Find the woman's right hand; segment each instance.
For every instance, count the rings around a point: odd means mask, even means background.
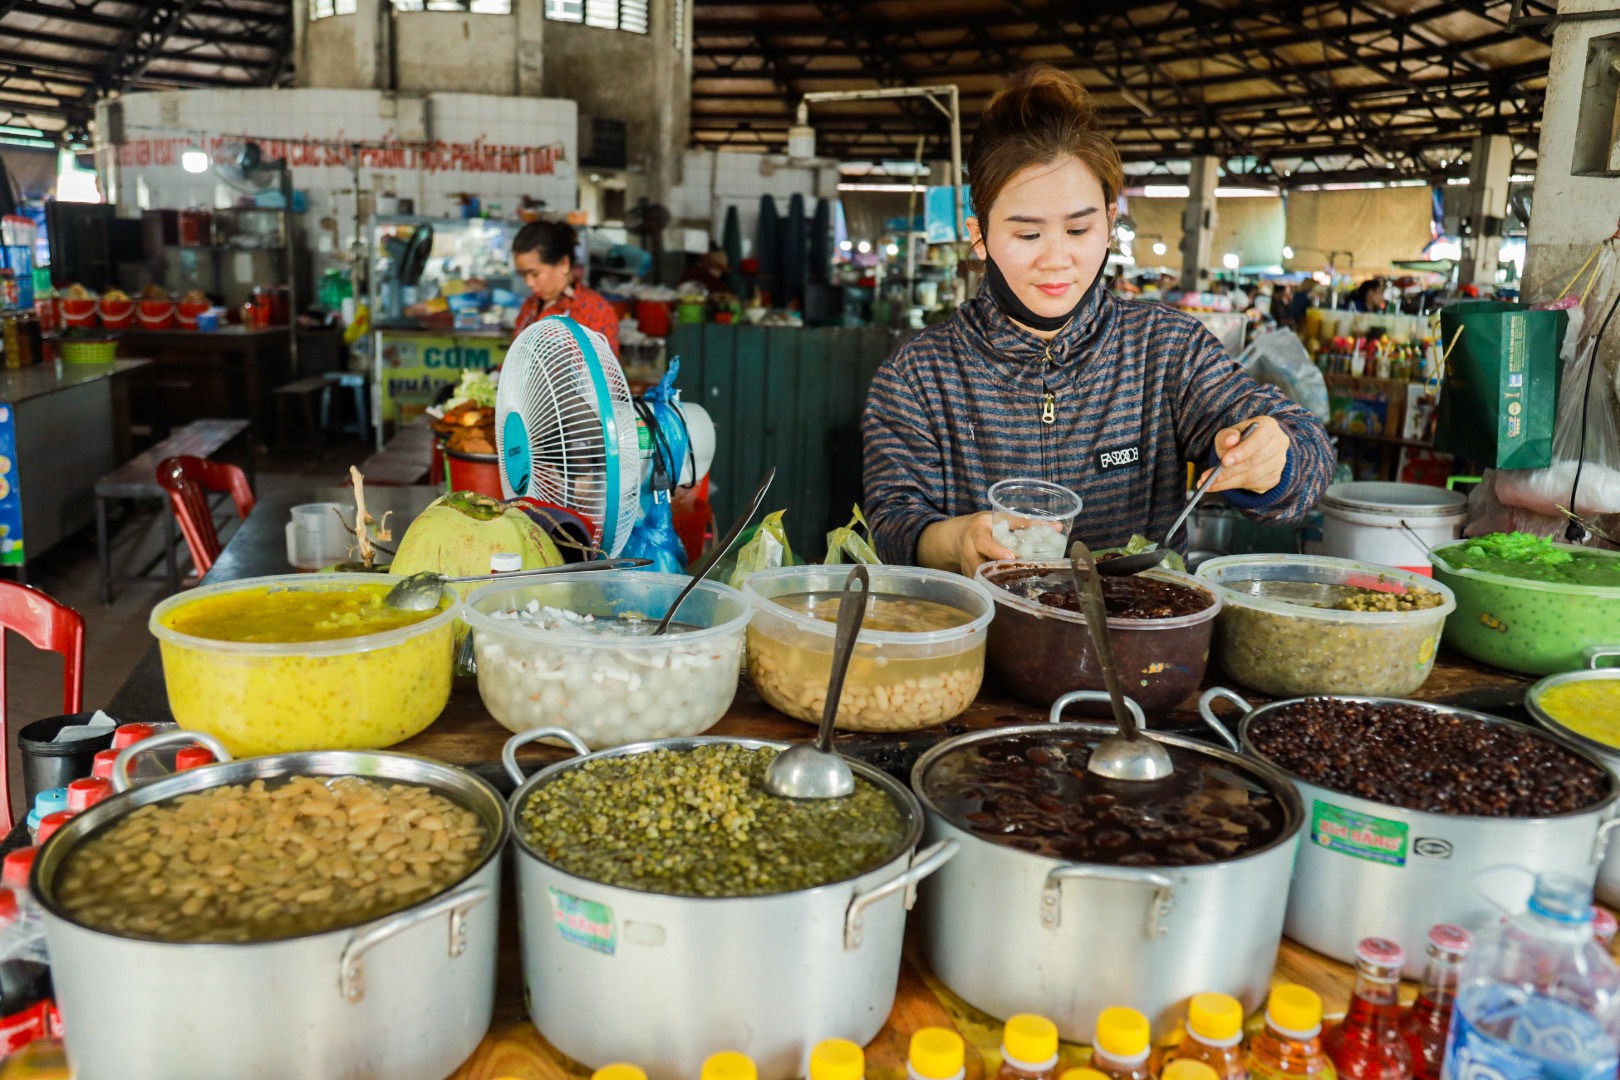
[[[998,543],[992,534],[992,515],[988,510],[936,522],[926,527],[919,537],[917,551],[919,566],[957,572],[970,577],[983,562],[1015,559],[1016,553]]]

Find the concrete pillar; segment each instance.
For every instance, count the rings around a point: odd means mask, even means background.
[[[353,40],[356,87],[371,89],[386,89],[389,76],[386,51],[390,29],[383,21],[391,17],[391,0],[356,0],[356,10],[353,19]]]
[[[1620,14],[1614,14],[1614,0],[1561,0],[1560,16],[1577,16],[1559,23],[1554,33],[1529,229],[1523,295],[1530,300],[1552,300],[1599,242],[1611,235],[1617,227],[1616,190],[1620,173],[1611,157],[1605,170],[1601,145],[1594,156],[1581,137],[1596,128],[1598,134],[1612,139],[1617,101],[1611,78],[1615,52],[1620,49]]]
[[[542,97],[543,51],[543,0],[517,0],[513,5],[517,34],[514,94],[521,97]]]
[[[1502,224],[1506,216],[1513,154],[1511,139],[1503,134],[1482,134],[1472,140],[1467,205],[1472,234],[1462,240],[1462,259],[1459,268],[1459,284],[1486,286],[1494,285],[1502,241]]]
[[[293,0],[291,13],[293,36],[292,58],[296,85],[301,87],[310,85],[305,74],[309,71],[308,45],[309,0]]]
[[[1213,156],[1202,155],[1191,158],[1188,183],[1189,194],[1183,217],[1181,288],[1185,291],[1203,291],[1208,290],[1212,268],[1212,251],[1216,220],[1216,189],[1219,173],[1218,159]]]

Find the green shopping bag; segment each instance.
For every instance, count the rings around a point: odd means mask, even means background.
[[[1435,448],[1485,467],[1518,469],[1550,466],[1561,372],[1560,349],[1568,324],[1567,312],[1560,310],[1532,310],[1525,304],[1491,301],[1458,302],[1441,310],[1442,341],[1450,349],[1439,402]]]

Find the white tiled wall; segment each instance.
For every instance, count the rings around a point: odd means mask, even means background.
[[[816,169],[790,165],[784,156],[705,150],[687,150],[683,164],[683,182],[673,193],[671,209],[676,219],[694,228],[706,228],[716,244],[720,240],[728,207],[737,206],[746,256],[752,250],[761,197],[769,195],[775,199],[777,211],[785,217],[792,194],[804,195],[806,215],[813,213],[816,205],[817,176]]]
[[[545,201],[552,210],[576,207],[577,109],[574,101],[463,94],[431,94],[425,99],[393,99],[377,91],[301,88],[272,90],[252,89],[129,94],[122,97],[125,141],[186,139],[192,136],[374,143],[402,139],[533,148],[559,144],[563,152],[551,175],[361,167],[360,189],[414,198],[418,214],[441,217],[450,214],[455,193],[469,192],[511,214],[525,194]],[[228,206],[238,194],[211,174],[187,174],[177,161],[120,168],[118,198],[125,213],[135,213],[144,183],[147,207]],[[292,183],[308,197],[310,220],[331,214],[346,225],[353,211],[353,177],[346,163],[296,163]]]

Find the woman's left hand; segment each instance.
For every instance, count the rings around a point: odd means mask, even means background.
[[[1218,431],[1214,441],[1215,451],[1225,467],[1209,491],[1242,490],[1264,493],[1273,489],[1281,479],[1291,444],[1290,436],[1272,416],[1263,414]],[[1260,426],[1239,446],[1242,430],[1252,422]],[[1210,470],[1206,469],[1199,477],[1200,484],[1207,477]]]

